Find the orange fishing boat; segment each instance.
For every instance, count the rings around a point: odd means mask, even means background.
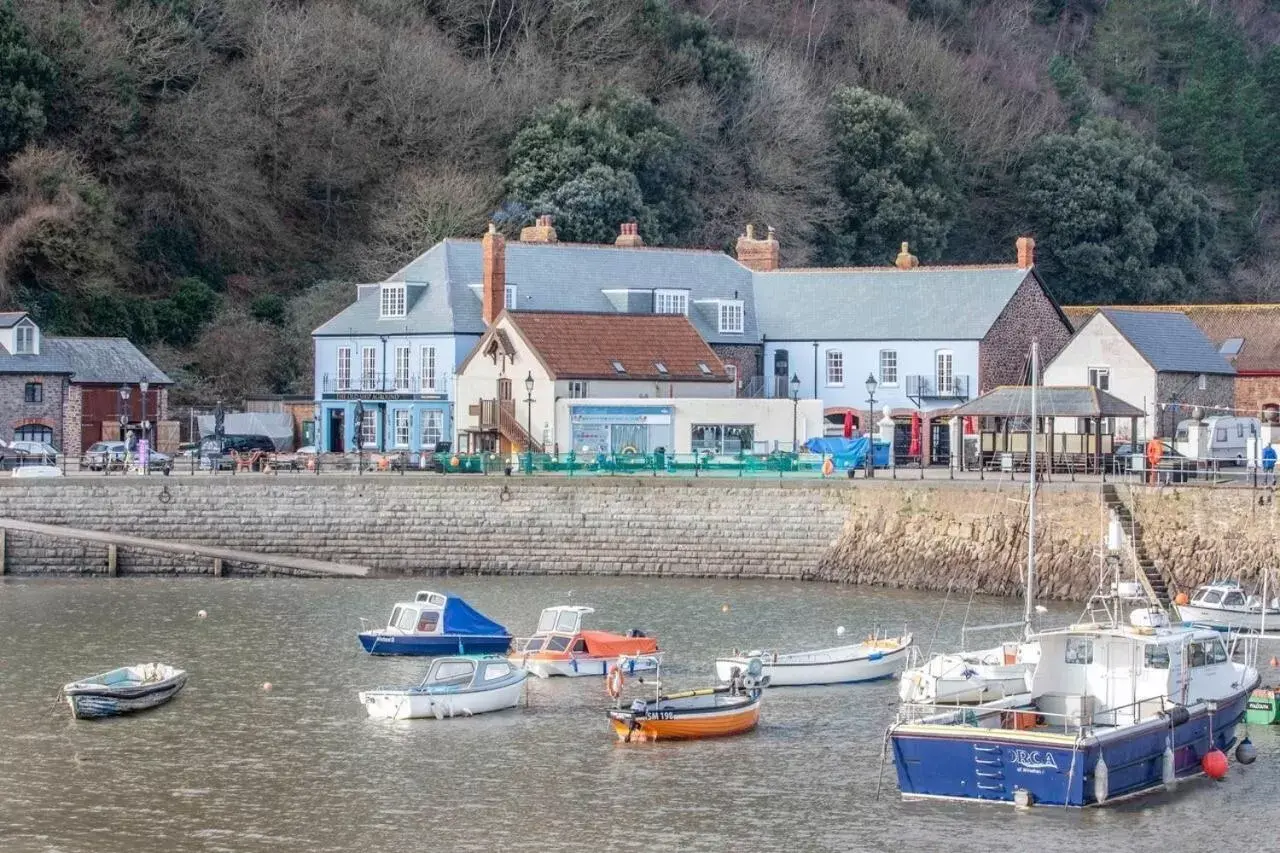
[[[656,669],[660,653],[656,639],[634,629],[625,635],[601,631],[584,630],[582,626],[583,617],[594,612],[591,607],[563,605],[543,609],[536,631],[531,637],[515,639],[509,661],[541,678],[556,676],[605,676],[621,656],[626,657],[626,674]]]
[[[664,695],[656,694],[652,700],[636,699],[629,708],[616,707],[608,712],[610,724],[618,739],[624,742],[641,742],[674,739],[697,739],[741,734],[754,729],[759,721],[763,688],[767,680],[759,677],[761,666],[758,659],[753,659],[747,673],[736,672],[728,685],[698,689]],[[624,659],[620,659],[618,668],[612,669],[606,683],[611,696],[619,697],[622,687],[622,673],[625,669]]]

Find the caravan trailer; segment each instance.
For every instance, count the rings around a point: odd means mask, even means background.
[[[1248,458],[1250,439],[1255,439],[1259,436],[1261,424],[1258,418],[1226,416],[1211,416],[1199,421],[1193,420],[1184,420],[1178,423],[1174,443],[1176,451],[1190,458],[1203,461],[1214,460],[1232,462],[1243,465]],[[1198,439],[1193,435],[1198,431]]]

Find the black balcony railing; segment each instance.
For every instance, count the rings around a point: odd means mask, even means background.
[[[343,397],[358,397],[364,395],[442,397],[446,394],[445,378],[441,376],[423,378],[413,374],[379,373],[375,374],[353,374],[349,376],[324,374],[321,379],[321,390],[323,395]]]
[[[746,378],[740,382],[736,396],[744,398],[790,398],[791,392],[788,377],[759,375]]]
[[[906,375],[906,395],[912,399],[970,399],[970,377],[966,375],[954,375],[947,377],[916,375]]]

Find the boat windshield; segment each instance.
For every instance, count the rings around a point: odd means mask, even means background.
[[[572,638],[568,636],[555,635],[548,638],[546,645],[546,651],[564,651],[568,646]]]
[[[416,628],[417,633],[435,633],[439,625],[440,617],[440,612],[433,610],[422,610],[419,617]]]
[[[401,612],[398,619],[394,622],[394,626],[404,632],[412,632],[416,624],[418,613],[416,609],[408,607],[400,608]]]
[[[513,671],[513,667],[508,663],[504,661],[491,662],[486,663],[481,674],[481,681],[485,682],[498,680],[507,677]]]
[[[395,628],[400,620],[402,613],[402,608],[398,605],[393,608],[391,616],[387,624],[387,628]]]
[[[1245,599],[1242,592],[1228,592],[1223,600],[1223,606],[1241,608],[1245,607]]]
[[[429,683],[433,685],[466,686],[471,682],[476,666],[475,661],[465,660],[442,660],[437,661],[429,677]]]
[[[547,633],[555,629],[556,621],[558,615],[558,611],[551,609],[546,609],[541,612],[536,631],[536,633]]]
[[[560,614],[556,624],[556,630],[567,633],[573,633],[577,631],[580,618],[580,614],[574,611],[563,611]]]

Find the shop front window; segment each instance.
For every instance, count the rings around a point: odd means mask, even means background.
[[[720,424],[694,424],[691,429],[691,446],[693,451],[699,453],[708,452],[718,454],[735,454],[745,452],[751,452],[754,446],[754,427],[750,425]]]

